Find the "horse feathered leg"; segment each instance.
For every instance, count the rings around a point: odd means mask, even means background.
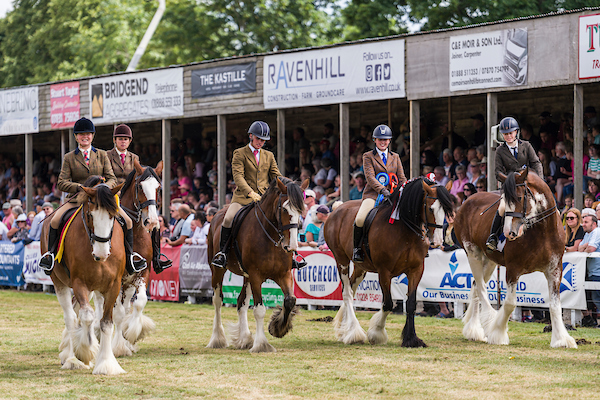
[[[89,367],[76,358],[74,353],[73,338],[77,322],[77,316],[74,311],[71,300],[71,292],[69,288],[55,283],[57,298],[63,310],[67,337],[66,344],[60,353],[60,358],[62,366],[62,369],[78,369],[89,368]]]
[[[273,311],[269,325],[269,331],[272,336],[279,338],[281,338],[293,329],[293,318],[296,313],[296,298],[293,294],[293,280],[292,273],[290,270],[283,279],[276,280],[276,282],[280,287],[284,295],[283,307],[278,307]]]
[[[222,296],[222,285],[218,284],[213,290],[213,305],[215,309],[215,316],[213,322],[213,331],[209,342],[206,348],[224,348],[228,346],[227,339],[223,326],[222,321],[221,314],[221,310],[223,301]]]
[[[115,375],[125,373],[119,364],[113,352],[111,341],[114,327],[113,320],[113,309],[121,288],[121,279],[117,278],[109,289],[105,294],[105,307],[103,317],[100,323],[101,336],[100,343],[100,347],[93,374]]]
[[[507,283],[507,291],[504,303],[498,312],[497,312],[495,317],[488,326],[486,331],[487,337],[488,344],[509,345],[508,327],[508,322],[510,317],[516,306],[516,292],[518,280],[516,277],[513,282]]]
[[[249,328],[247,315],[250,304],[251,293],[250,284],[245,277],[241,291],[238,298],[238,322],[234,324],[229,325],[228,329],[231,339],[231,341],[234,347],[240,349],[248,349],[252,347],[254,341]]]
[[[93,330],[93,326],[95,315],[94,311],[88,301],[89,291],[80,281],[73,282],[73,289],[75,297],[79,303],[80,307],[79,312],[79,323],[75,330],[73,337],[73,344],[75,356],[86,365],[90,365],[96,356],[98,349],[98,342]]]
[[[343,287],[343,305],[345,313],[342,316],[342,320],[339,329],[335,331],[339,340],[346,344],[363,343],[367,340],[367,336],[360,324],[356,316],[353,303],[355,291],[364,278],[365,272],[359,275],[356,268],[355,269],[352,276],[353,280],[352,285],[346,268],[344,271],[340,270],[340,276]]]
[[[569,334],[564,325],[562,317],[562,310],[560,296],[560,284],[562,273],[562,260],[559,259],[556,263],[556,267],[547,269],[545,273],[548,283],[550,302],[549,306],[552,328],[551,347],[556,348],[556,347],[577,348],[577,345],[575,341]]]
[[[102,318],[104,312],[103,307],[104,309],[104,298],[99,291],[93,291],[93,297],[95,313],[95,318],[93,327],[95,336],[100,340],[100,321]]]
[[[134,301],[131,304],[131,311],[125,318],[123,326],[123,335],[132,345],[143,339],[154,332],[156,328],[154,321],[142,313],[147,303],[146,286],[146,281],[141,277],[139,284],[136,288],[136,293]]]
[[[250,284],[250,286],[254,300],[254,315],[256,323],[256,333],[253,345],[250,351],[251,353],[268,352],[276,352],[276,349],[270,344],[268,342],[264,329],[264,320],[266,313],[266,308],[263,303],[261,289],[262,281],[255,277]]]
[[[470,304],[462,320],[464,325],[463,330],[463,334],[466,339],[477,341],[486,341],[485,333],[480,320],[481,312],[480,308],[485,298],[481,301],[479,287],[485,279],[484,264],[484,256],[480,249],[470,243],[465,244],[470,267],[474,275],[481,276],[483,279],[475,279],[472,285],[470,293]]]
[[[416,308],[416,294],[418,283],[420,282],[424,268],[424,262],[423,267],[408,276],[409,281],[408,290],[408,294],[406,316],[406,321],[402,333],[402,347],[410,347],[414,348],[419,347],[428,347],[416,334],[414,320]]]
[[[383,296],[382,308],[378,312],[374,314],[370,321],[367,334],[370,343],[374,345],[387,343],[388,337],[385,327],[387,317],[391,312],[393,308],[393,304],[390,290],[391,282],[391,278],[388,271],[381,271],[379,275],[380,286]]]
[[[123,322],[126,317],[128,300],[129,296],[121,291],[118,296],[113,311],[113,319],[115,326],[115,333],[112,337],[112,347],[115,357],[129,356],[133,355],[133,347],[123,336]]]

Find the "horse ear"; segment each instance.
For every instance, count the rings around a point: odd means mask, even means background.
[[[163,175],[162,174],[163,166],[163,160],[159,161],[155,169],[155,173],[159,176]]]
[[[97,192],[97,189],[85,187],[86,186],[82,186],[81,189],[90,197],[95,197]]]
[[[278,176],[277,180],[277,184],[279,189],[283,194],[287,194],[287,189],[286,185],[282,182],[280,178]]]
[[[118,193],[120,191],[124,184],[124,182],[112,188],[111,191],[112,195],[114,195]]]
[[[301,189],[304,191],[309,185],[310,181],[311,180],[307,179],[301,184]]]
[[[498,177],[500,182],[503,183],[506,181],[507,177],[506,175],[501,172],[498,172]]]
[[[135,159],[134,162],[134,167],[136,171],[137,174],[140,175],[143,173],[143,169],[141,165],[137,159]]]
[[[445,187],[449,192],[452,188],[453,181],[451,180],[450,180],[446,183]]]
[[[432,196],[433,198],[433,190],[423,179],[422,183],[424,191],[426,192],[428,196]]]
[[[522,176],[523,181],[525,181],[528,175],[529,168],[525,164],[522,169],[520,173],[521,178]]]

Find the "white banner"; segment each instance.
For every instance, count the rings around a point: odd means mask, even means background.
[[[20,134],[35,133],[39,132],[39,113],[38,86],[19,89],[5,90],[0,90],[0,136]]]
[[[583,79],[600,77],[600,14],[594,14],[596,15],[579,16],[579,78]]]
[[[53,285],[51,278],[44,273],[39,267],[39,261],[41,257],[40,246],[40,241],[33,241],[25,247],[24,259],[23,274],[26,282],[29,283],[49,285]]]
[[[503,30],[451,37],[449,38],[450,68],[450,91],[512,86],[518,86],[527,84],[528,55],[527,34],[527,28],[519,28],[515,29]]]
[[[392,40],[323,49],[265,56],[263,68],[263,88],[265,109],[331,104],[405,97],[404,49],[405,40]]]
[[[89,80],[90,114],[94,123],[100,125],[104,124],[177,117],[183,115],[183,68],[171,68],[163,70],[119,75]]]

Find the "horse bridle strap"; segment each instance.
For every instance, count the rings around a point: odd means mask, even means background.
[[[540,222],[554,214],[558,210],[556,205],[535,215],[531,217],[527,217],[527,198],[529,194],[533,199],[534,195],[533,194],[525,182],[524,183],[515,185],[518,186],[525,186],[526,191],[523,197],[523,213],[515,212],[505,212],[505,216],[517,218],[521,218],[524,225],[528,228],[532,227],[535,224]]]
[[[114,225],[111,228],[111,230],[108,237],[101,237],[94,234],[96,233],[90,232],[87,222],[87,211],[82,210],[82,213],[81,213],[84,226],[85,229],[90,241],[90,243],[93,247],[94,242],[105,243],[110,241],[112,237]],[[88,201],[89,203],[89,198]]]
[[[426,224],[427,228],[432,227],[440,229],[443,229],[443,225],[435,224],[436,223],[431,223],[427,221]],[[426,194],[426,199],[429,199],[438,200],[438,197],[434,197],[427,195]],[[424,213],[426,210],[426,201],[424,204]]]
[[[151,205],[157,206],[157,200],[148,200],[140,204],[138,193],[138,189],[140,185],[141,178],[148,174],[144,173],[135,179],[134,191],[135,193],[135,199],[134,204],[135,210],[132,210],[122,205],[119,205],[133,221],[137,223],[141,217],[141,210]],[[155,173],[154,175],[156,179],[157,178]]]
[[[281,199],[284,194],[280,194],[278,201],[278,206],[277,206],[279,218],[277,218],[278,227],[275,226],[267,217],[263,209],[261,208],[259,203],[256,204],[255,209],[255,215],[263,231],[269,240],[277,247],[281,244],[284,238],[283,233],[285,231],[293,228],[297,228],[299,224],[292,224],[282,225],[281,219],[282,215],[282,206]],[[260,211],[264,218],[273,229],[276,230],[279,237],[279,241],[275,241],[267,231],[257,214],[257,207]]]

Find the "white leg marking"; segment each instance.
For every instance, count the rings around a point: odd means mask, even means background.
[[[264,320],[266,313],[266,307],[261,304],[254,307],[254,315],[256,322],[256,336],[254,342],[254,344],[250,350],[251,353],[268,352],[276,352],[276,350],[273,346],[269,344],[264,331]]]
[[[215,309],[215,316],[213,322],[213,329],[212,333],[211,338],[206,348],[224,348],[228,346],[227,340],[224,329],[222,324],[221,313],[222,303],[221,294],[222,288],[220,284],[214,289],[213,300],[213,305]]]

